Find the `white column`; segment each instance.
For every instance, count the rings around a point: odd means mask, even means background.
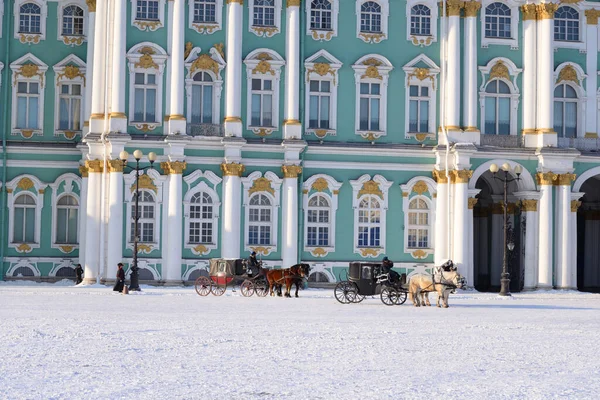
[[[185,134],[186,124],[186,119],[184,115],[184,69],[184,57],[185,45],[184,40],[185,26],[185,0],[173,0],[173,22],[171,63],[170,102],[169,134]]]
[[[549,3],[537,4],[538,27],[537,38],[537,54],[538,58],[537,71],[537,116],[536,131],[538,138],[537,147],[557,146],[557,135],[553,128],[553,111],[554,104],[553,100],[554,90],[554,51],[553,47],[554,29],[554,14],[559,4]]]
[[[538,184],[540,194],[538,218],[539,218],[539,236],[538,279],[538,288],[542,288],[549,289],[553,287],[553,249],[552,242],[554,230],[553,227],[553,183],[556,179],[557,175],[550,172],[537,174]]]
[[[222,219],[221,240],[221,256],[224,258],[239,258],[240,254],[241,220],[241,181],[240,177],[245,169],[244,165],[235,163],[223,163],[220,168],[223,173]]]
[[[503,209],[501,203],[494,203],[492,206],[492,216],[491,239],[490,278],[489,278],[490,286],[500,288],[500,281],[503,265],[503,225],[504,227],[503,218]]]
[[[88,23],[87,42],[86,65],[86,69],[85,80],[86,84],[84,98],[84,135],[89,132],[89,121],[91,113],[91,102],[94,62],[95,26],[96,12],[95,3],[88,2]],[[82,249],[80,246],[80,254]]]
[[[600,241],[600,220],[598,210],[586,210],[585,227],[585,246],[584,269],[583,286],[587,288],[600,286],[600,246],[597,245]]]
[[[447,61],[446,92],[446,129],[450,131],[460,131],[460,95],[461,91],[460,78],[461,75],[460,60],[460,11],[462,6],[462,2],[455,0],[448,0],[447,5],[448,18]]]
[[[449,259],[449,255],[447,245],[447,232],[448,228],[447,223],[447,206],[449,185],[448,184],[448,179],[444,170],[434,170],[434,177],[437,182],[436,214],[435,221],[435,238],[434,261],[434,265],[440,265]]]
[[[478,76],[477,65],[477,42],[478,38],[477,21],[478,12],[481,7],[481,3],[476,1],[468,1],[464,3],[465,12],[464,27],[464,47],[465,51],[464,56],[464,84],[463,89],[465,96],[465,100],[463,110],[463,124],[465,128],[465,132],[479,133],[477,120],[478,110],[478,104],[477,100],[478,96],[477,80]]]
[[[103,160],[89,160],[85,162],[88,169],[88,186],[86,216],[86,233],[87,237],[85,243],[85,256],[84,275],[86,283],[96,283],[96,279],[98,275],[100,259],[100,230],[101,218],[100,214],[101,206],[101,192],[103,165]]]
[[[536,241],[538,225],[537,221],[538,217],[538,200],[534,199],[523,199],[521,202],[522,211],[525,222],[525,248],[524,271],[524,290],[533,290],[537,285],[537,275],[536,254],[537,246]]]
[[[299,75],[300,71],[300,2],[295,2],[287,0],[286,41],[286,60],[285,83],[284,122],[284,139],[294,138],[301,139],[301,125],[299,115],[299,104],[300,94],[299,87],[300,79]]]
[[[174,27],[173,20],[173,1],[168,1],[167,4],[167,54],[172,55],[172,39]],[[171,90],[165,90],[165,104],[164,127],[168,133],[168,118],[171,113]],[[167,88],[171,88],[171,61],[166,62],[165,70],[166,82]]]
[[[475,261],[474,238],[474,218],[473,211],[474,207],[478,200],[478,199],[472,196],[471,192],[468,199],[467,222],[468,233],[467,242],[467,257],[466,264],[465,275],[467,282],[468,287],[474,287],[475,279],[475,275],[474,271]]]
[[[557,209],[556,238],[557,255],[556,266],[557,275],[556,284],[557,288],[564,289],[571,289],[571,270],[574,266],[571,263],[571,252],[576,251],[571,248],[572,241],[570,236],[571,232],[571,182],[574,175],[567,173],[558,176],[557,205]]]
[[[579,268],[577,257],[578,252],[577,219],[577,211],[582,203],[579,199],[583,196],[584,193],[571,193],[570,216],[570,232],[569,236],[571,243],[570,261],[569,262],[571,266],[569,280],[569,287],[576,290],[578,287],[577,277],[578,273],[578,266]]]
[[[302,167],[295,165],[283,165],[282,170],[284,176],[283,183],[282,204],[283,202],[282,215],[282,268],[288,268],[297,263],[298,257],[298,250],[297,246],[298,242],[298,176],[302,171]]]
[[[82,183],[80,191],[79,223],[79,263],[85,266],[85,250],[87,234],[87,202],[88,180],[88,168],[82,165],[79,169],[82,179]]]
[[[125,113],[126,69],[125,63],[126,55],[127,1],[125,0],[114,0],[114,27],[112,39],[112,67],[110,72],[112,76],[111,104],[110,123],[110,132],[127,133],[127,117]],[[109,268],[113,267],[109,265]]]
[[[161,167],[164,171],[169,173],[169,188],[168,211],[167,222],[169,251],[167,252],[166,269],[163,275],[167,283],[182,283],[182,268],[183,218],[183,204],[182,175],[187,163],[179,161],[172,161],[170,162],[161,163]]]
[[[118,159],[108,161],[109,175],[109,206],[107,246],[107,257],[106,274],[105,279],[108,281],[115,281],[117,270],[117,264],[122,261],[123,237],[123,205],[124,201],[123,182],[123,162]]]
[[[597,117],[598,111],[597,99],[598,65],[598,18],[600,15],[600,10],[585,10],[587,22],[586,43],[587,50],[586,57],[586,90],[587,102],[586,106],[585,137],[598,137]]]
[[[477,269],[477,276],[473,278],[476,279],[479,286],[483,283],[479,277],[489,280],[489,260],[490,258],[488,242],[489,227],[488,224],[488,215],[489,209],[485,208],[481,208],[481,217],[476,221],[478,228],[477,234],[478,234],[480,246],[478,250]]]
[[[535,4],[526,4],[521,7],[523,23],[523,73],[522,84],[523,96],[522,100],[523,120],[523,126],[522,133],[525,139],[525,145],[529,147],[537,147],[538,143],[536,134],[537,96],[536,88],[537,70],[537,9]]]
[[[91,113],[89,123],[90,132],[95,133],[102,133],[104,130],[105,107],[106,81],[105,77],[106,69],[105,61],[106,57],[105,50],[107,38],[106,26],[106,22],[108,7],[106,1],[96,1],[96,12],[94,48],[94,61],[95,67],[93,70],[91,89]]]
[[[241,108],[241,100],[242,94],[241,90],[242,68],[242,40],[243,18],[243,4],[242,0],[234,0],[227,3],[227,21],[225,26],[227,27],[226,43],[227,63],[225,83],[225,128],[226,134],[241,137],[242,133]]]
[[[454,204],[453,208],[454,212],[453,219],[453,261],[462,275],[468,276],[469,261],[468,260],[470,256],[468,243],[469,233],[468,206],[468,179],[472,175],[472,171],[466,170],[456,170],[452,172],[452,176],[454,195]]]

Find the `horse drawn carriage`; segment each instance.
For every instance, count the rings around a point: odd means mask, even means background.
[[[228,286],[240,285],[240,290],[243,296],[250,297],[255,293],[260,297],[265,297],[269,292],[269,284],[266,277],[267,269],[262,267],[262,263],[256,268],[250,268],[245,259],[229,259],[217,258],[210,260],[209,276],[200,276],[195,282],[195,290],[201,296],[206,296],[210,293],[216,296],[220,296],[224,294]]]
[[[403,274],[396,278],[397,274],[389,272],[379,263],[351,262],[349,265],[348,280],[339,282],[334,289],[334,293],[336,300],[343,304],[354,303],[359,303],[367,296],[373,296],[379,294],[382,302],[387,305],[402,305],[407,299],[408,288],[406,284],[406,275]]]

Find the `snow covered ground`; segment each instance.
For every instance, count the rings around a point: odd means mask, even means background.
[[[192,288],[143,288],[143,292],[125,296],[103,286],[74,287],[64,282],[56,284],[0,283],[0,399],[391,399],[547,399],[551,398],[598,399],[600,388],[600,295],[571,292],[545,292],[518,294],[507,300],[491,294],[460,292],[450,297],[450,309],[418,308],[408,305],[387,307],[376,297],[359,304],[341,305],[332,297],[333,290],[301,290],[299,299],[242,297],[228,290],[224,297],[199,297]]]

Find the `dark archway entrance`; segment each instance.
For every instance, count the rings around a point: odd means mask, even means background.
[[[577,288],[581,291],[600,293],[600,175],[597,175],[584,182],[579,191],[585,193],[581,200],[582,204],[579,208],[577,215]]]

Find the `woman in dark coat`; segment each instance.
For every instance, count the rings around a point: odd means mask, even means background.
[[[81,264],[77,264],[77,267],[75,268],[76,278],[76,283],[78,286],[78,284],[82,283],[83,270],[81,266]]]
[[[113,288],[113,291],[122,292],[123,290],[125,278],[125,274],[122,263],[118,263],[117,279]]]

